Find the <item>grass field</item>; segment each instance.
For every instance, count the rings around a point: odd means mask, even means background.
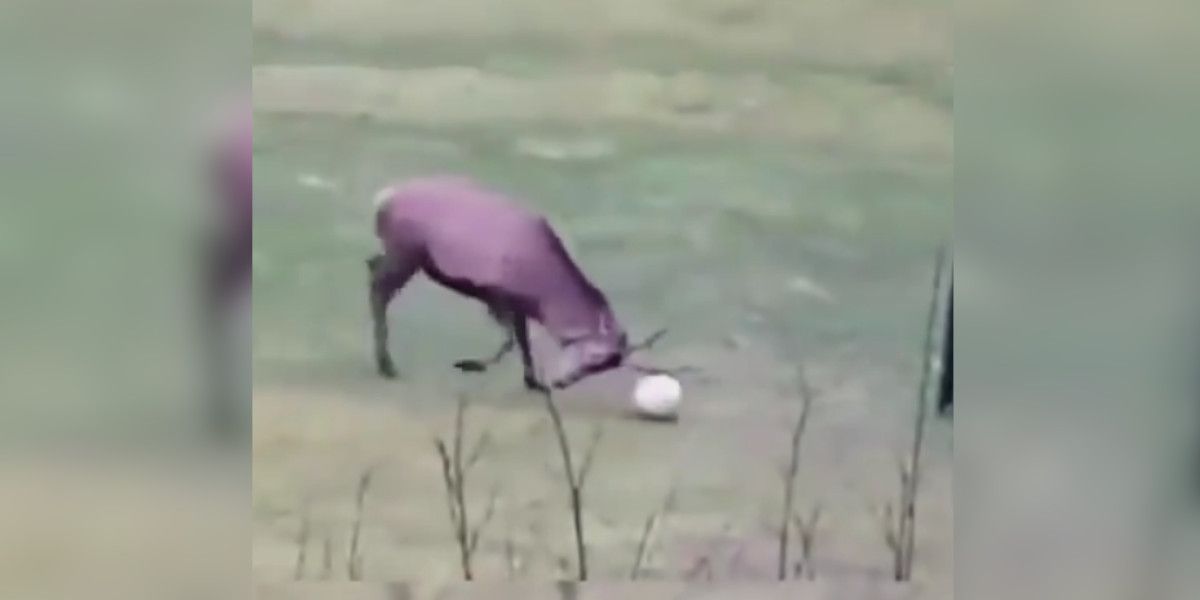
[[[942,2],[818,4],[798,16],[778,2],[706,2],[714,17],[674,14],[680,3],[648,2],[645,20],[615,0],[598,24],[561,12],[537,12],[537,1],[496,3],[494,20],[405,8],[397,15],[368,0],[332,12],[304,3],[259,0],[256,5],[255,142],[254,435],[255,577],[265,582],[292,578],[304,505],[309,505],[308,577],[320,578],[328,538],[334,579],[344,578],[357,479],[365,469],[376,469],[362,521],[365,579],[452,581],[458,568],[431,437],[448,433],[456,394],[470,393],[469,426],[490,431],[496,443],[479,465],[471,494],[480,513],[491,489],[498,492],[497,517],[482,538],[476,570],[480,579],[560,577],[571,547],[570,526],[550,429],[536,398],[522,392],[515,362],[479,378],[463,379],[449,367],[454,360],[490,350],[500,336],[479,308],[421,280],[407,289],[392,309],[393,346],[403,379],[385,383],[370,368],[363,258],[373,251],[370,197],[390,180],[438,172],[466,173],[545,212],[635,337],[665,325],[672,331],[653,353],[660,363],[697,363],[713,379],[686,383],[684,411],[677,425],[646,424],[626,417],[630,374],[606,375],[559,396],[569,428],[581,447],[596,423],[604,427],[587,496],[586,520],[595,578],[626,578],[644,521],[674,486],[679,505],[664,522],[646,576],[677,580],[707,561],[717,579],[768,580],[774,572],[773,532],[781,500],[780,466],[797,409],[793,369],[802,360],[822,389],[801,460],[798,505],[825,507],[816,551],[818,576],[834,580],[886,579],[890,561],[874,510],[896,494],[895,459],[908,442],[934,251],[950,230],[952,183],[951,100]],[[949,425],[936,422],[927,448],[916,577],[949,598],[953,551]]]

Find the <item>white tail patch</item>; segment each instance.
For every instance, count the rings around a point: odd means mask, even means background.
[[[394,196],[395,190],[395,186],[387,186],[381,190],[373,197],[372,202],[374,209],[378,210]]]
[[[297,180],[298,184],[306,188],[327,191],[336,191],[339,187],[338,183],[331,179],[312,173],[306,173],[298,176]]]

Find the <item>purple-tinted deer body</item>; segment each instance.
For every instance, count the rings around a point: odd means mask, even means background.
[[[377,199],[376,230],[384,252],[370,259],[372,314],[374,320],[377,364],[382,375],[390,377],[395,374],[387,347],[386,305],[418,270],[446,288],[484,303],[493,317],[508,331],[508,338],[498,352],[489,359],[459,361],[455,366],[466,371],[481,371],[504,356],[516,343],[521,349],[527,387],[539,388],[528,344],[527,320],[537,321],[563,348],[563,357],[553,383],[563,388],[589,375],[621,365],[627,343],[625,333],[614,316],[603,293],[587,280],[545,219],[498,194],[463,178],[442,177],[414,180],[385,189]]]
[[[252,266],[252,197],[253,193],[252,144],[252,115],[247,105],[222,124],[222,129],[208,156],[214,219],[206,237],[203,251],[202,330],[209,361],[211,389],[207,406],[209,426],[214,433],[225,438],[247,431],[246,420],[239,418],[237,408],[240,392],[233,388],[234,378],[227,350],[231,341],[229,325],[234,301],[248,291]]]
[[[250,278],[252,247],[252,212],[253,178],[252,155],[252,117],[247,109],[231,122],[216,146],[212,159],[217,218],[212,239],[208,285],[211,302],[218,306],[224,305],[230,296],[245,290]]]

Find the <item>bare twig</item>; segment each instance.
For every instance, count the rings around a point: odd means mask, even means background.
[[[456,487],[450,454],[443,440],[435,439],[434,444],[440,461],[446,495],[447,508],[451,525],[454,529],[454,534],[456,541],[458,537],[459,520]]]
[[[465,471],[469,471],[478,461],[482,456],[490,447],[492,440],[490,432],[484,432],[476,442],[468,454],[464,467]]]
[[[640,576],[644,564],[649,555],[656,534],[667,515],[674,507],[676,493],[676,489],[673,484],[669,489],[662,505],[647,518],[639,541],[635,558],[630,574],[631,580],[637,580]]]
[[[644,563],[649,553],[650,544],[653,537],[657,530],[662,515],[661,511],[656,511],[647,518],[636,550],[635,559],[630,572],[630,580],[638,580]]]
[[[690,581],[700,579],[702,575],[705,581],[712,581],[713,577],[713,573],[710,556],[703,556],[698,559],[688,571],[684,573],[684,579]]]
[[[360,476],[356,492],[356,509],[355,520],[352,526],[347,562],[347,573],[350,580],[355,581],[361,580],[362,572],[362,558],[360,548],[361,531],[366,497],[373,477],[373,468],[366,468]]]
[[[911,579],[915,553],[916,523],[916,507],[919,489],[921,456],[928,409],[928,390],[932,371],[934,336],[938,300],[946,255],[946,246],[939,248],[936,258],[932,284],[933,291],[926,322],[926,333],[922,349],[922,368],[916,399],[912,444],[906,457],[897,459],[897,471],[899,483],[899,493],[898,504],[887,503],[882,511],[883,537],[893,559],[893,578],[897,581],[907,581]]]
[[[510,526],[506,532],[504,544],[504,551],[506,566],[507,577],[512,580],[520,569],[516,552],[515,543],[512,536],[511,528]]]
[[[473,556],[478,546],[482,532],[492,520],[495,514],[496,507],[499,494],[497,489],[493,488],[489,496],[489,500],[484,513],[477,526],[470,533],[468,545],[469,553]]]
[[[892,557],[893,578],[899,578],[903,571],[903,553],[901,544],[900,525],[897,521],[895,512],[892,502],[886,502],[879,514],[883,539]]]
[[[911,579],[915,551],[916,507],[920,477],[921,454],[928,409],[928,393],[933,355],[935,322],[947,247],[943,246],[937,251],[932,284],[932,293],[926,321],[926,333],[922,351],[922,367],[916,402],[913,439],[910,454],[905,468],[901,469],[902,498],[899,532],[901,536],[898,541],[901,549],[901,568],[894,573],[898,581],[907,581]]]
[[[904,581],[904,573],[907,569],[906,544],[911,535],[912,522],[908,519],[906,510],[909,503],[909,495],[911,476],[910,468],[905,459],[897,459],[896,467],[900,490],[899,505],[902,509],[893,516],[895,523],[895,541],[896,547],[893,549],[899,560],[895,572],[899,581]]]
[[[459,551],[460,566],[464,580],[470,581],[474,578],[472,560],[483,530],[493,518],[498,494],[498,490],[492,490],[486,511],[480,523],[472,528],[466,504],[466,474],[480,459],[490,446],[491,435],[485,432],[474,443],[468,455],[464,456],[463,447],[467,401],[466,395],[459,395],[455,414],[453,438],[450,446],[442,439],[435,439],[434,443],[440,462],[446,494],[447,510],[455,541]]]
[[[589,443],[584,453],[577,476],[576,486],[582,489],[585,485],[588,477],[591,472],[594,462],[596,450],[603,436],[604,431],[602,426],[597,424],[593,429]]]
[[[797,389],[801,402],[800,412],[792,428],[789,462],[783,475],[784,481],[784,503],[778,531],[779,546],[778,551],[777,578],[782,581],[788,579],[788,555],[790,543],[790,520],[794,511],[795,488],[801,455],[801,444],[807,425],[812,405],[817,394],[808,381],[804,366],[802,364],[797,370]]]
[[[809,580],[814,580],[816,575],[815,569],[812,562],[815,548],[817,527],[820,519],[822,507],[817,503],[812,509],[807,518],[798,513],[793,516],[794,525],[800,537],[801,551],[801,560],[797,565],[796,574],[802,574]]]
[[[459,394],[456,404],[456,408],[453,435],[453,449],[452,460],[453,474],[456,481],[460,483],[462,479],[463,457],[463,436],[465,413],[467,401],[465,394]]]
[[[297,547],[297,556],[293,576],[294,581],[303,579],[305,573],[307,558],[307,549],[311,530],[310,507],[309,502],[305,501],[301,509],[300,524],[296,541]]]
[[[323,540],[323,551],[322,564],[323,566],[321,578],[324,580],[328,580],[332,577],[333,569],[333,558],[332,541],[329,535],[327,533]]]
[[[550,417],[559,448],[564,467],[564,476],[568,489],[575,535],[575,539],[577,567],[577,577],[579,581],[586,581],[588,577],[586,547],[582,515],[583,511],[582,502],[582,477],[577,476],[572,458],[569,441],[563,423],[561,415],[551,392],[546,388],[541,394]]]
[[[453,441],[453,453],[451,457],[451,471],[454,483],[452,491],[458,517],[457,524],[457,538],[459,542],[462,566],[464,577],[467,581],[474,579],[471,567],[471,552],[468,539],[469,533],[469,518],[465,502],[465,485],[463,471],[463,433],[466,404],[466,396],[462,393],[458,398],[454,424]]]

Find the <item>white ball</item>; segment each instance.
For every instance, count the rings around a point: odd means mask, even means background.
[[[633,394],[634,404],[639,414],[648,417],[660,419],[676,418],[681,400],[682,389],[678,380],[666,374],[656,374],[642,377],[637,381]]]

